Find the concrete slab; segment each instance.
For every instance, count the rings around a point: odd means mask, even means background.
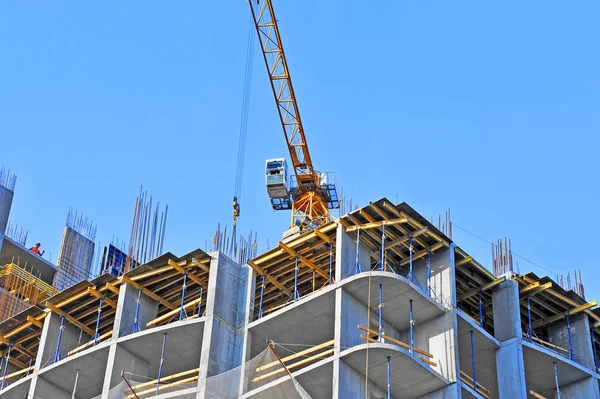
[[[371,275],[371,313],[375,315],[378,313],[379,299],[379,284],[383,284],[384,318],[398,331],[408,330],[410,325],[409,312],[409,300],[413,299],[413,316],[417,325],[445,313],[445,309],[431,298],[426,296],[424,292],[417,286],[404,277],[391,272],[381,272],[373,271]],[[343,289],[365,304],[368,304],[369,273],[363,273],[345,279],[341,282]]]
[[[250,323],[248,327],[252,337],[249,358],[253,358],[261,352],[266,349],[266,342],[267,338],[279,343],[287,343],[303,345],[317,345],[334,338],[335,300],[335,285],[301,300],[267,316]]]
[[[592,376],[598,376],[582,366],[548,349],[522,340],[526,384],[528,390],[532,390],[544,396],[552,397],[556,387],[554,372],[554,362],[556,362],[559,386],[567,385]]]
[[[110,342],[106,342],[98,345],[86,351],[66,358],[54,364],[43,369],[39,373],[39,377],[63,391],[72,393],[77,373],[79,370],[79,375],[77,384],[76,397],[81,398],[90,398],[98,395],[102,393],[102,387],[104,379],[104,372],[108,358]],[[44,393],[40,391],[40,387],[36,388],[35,396],[44,397]]]
[[[298,382],[309,394],[314,399],[332,398],[333,364],[335,357],[331,357],[322,360],[302,369],[292,373],[294,377]],[[283,377],[264,385],[249,392],[242,396],[242,398],[269,398],[271,394],[273,398],[280,397],[282,390],[293,394],[285,397],[298,397],[293,395],[296,392],[288,375]]]
[[[369,363],[369,380],[381,387],[387,387],[387,356],[390,356],[391,391],[393,397],[404,398],[417,398],[447,386],[450,383],[434,371],[425,363],[411,356],[408,351],[395,345],[375,343],[370,343],[368,347]],[[354,347],[340,353],[340,359],[364,375],[366,367],[367,344],[363,344]]]
[[[473,337],[475,353],[475,363],[477,383],[488,389],[494,398],[498,396],[497,369],[495,355],[496,350],[500,347],[500,343],[493,337],[479,326],[468,316],[461,311],[457,309],[458,321],[458,339],[460,351],[460,370],[472,378],[471,340],[471,336],[470,332],[473,331]]]
[[[179,322],[175,322],[126,336],[118,339],[117,344],[150,364],[152,370],[157,370],[160,362],[164,333],[167,333],[167,338],[163,375],[169,375],[178,372],[197,368],[200,363],[204,326],[206,318],[202,318]]]
[[[12,382],[12,384],[7,387],[0,392],[0,397],[8,399],[21,399],[25,398],[29,391],[29,389],[31,382],[32,376],[31,373],[28,377],[22,378],[17,381],[11,381],[7,380],[7,383]]]
[[[27,248],[8,237],[4,237],[3,243],[0,247],[0,264],[4,265],[5,264],[18,261],[20,265],[27,264],[28,268],[32,267],[41,273],[42,280],[51,285],[52,285],[54,275],[56,271],[56,267],[49,261],[31,252]]]

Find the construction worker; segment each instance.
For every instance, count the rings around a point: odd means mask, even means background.
[[[36,254],[40,256],[43,256],[45,252],[46,251],[40,251],[41,242],[40,244],[38,241],[34,247],[30,248],[30,252],[31,251]]]

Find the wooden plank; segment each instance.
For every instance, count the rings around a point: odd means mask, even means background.
[[[94,346],[94,340],[92,340],[68,352],[68,356],[70,356],[74,354],[84,350],[90,347]],[[112,337],[113,332],[112,330],[99,336],[99,341],[101,342],[110,337]]]
[[[565,353],[569,353],[569,350],[542,340],[538,338],[534,337],[532,337],[532,340],[550,348],[562,351]],[[523,337],[528,338],[528,334],[524,333],[523,332]]]
[[[170,375],[168,376],[161,377],[161,384],[181,377],[186,376],[190,374],[198,373],[201,369],[197,368]],[[132,386],[132,389],[136,390],[142,388],[143,388],[154,385],[159,381],[156,379],[150,381]]]
[[[62,301],[53,305],[57,307],[57,308],[61,308],[66,305],[84,297],[88,295],[87,288],[74,295],[69,297]]]
[[[204,263],[194,258],[192,258],[191,263],[197,266],[202,270],[207,273],[210,274],[210,268]]]
[[[8,379],[10,379],[14,377],[19,376],[23,374],[27,373],[34,370],[34,366],[30,366],[32,367],[27,367],[12,373],[8,374],[3,378]]]
[[[410,345],[407,344],[403,342],[387,336],[383,335],[382,334],[382,338],[386,341],[390,342],[397,345],[409,350],[410,350]],[[377,336],[379,331],[375,331],[364,326],[359,324],[358,327],[359,329],[368,333]],[[433,355],[417,348],[414,348],[414,351],[429,358],[433,358]]]
[[[147,328],[157,324],[169,319],[180,312],[182,308],[178,308],[176,309],[166,313],[165,314],[146,323]],[[201,300],[201,298],[198,298],[187,303],[183,306],[186,310],[197,305]]]
[[[47,302],[45,306],[53,312],[60,316],[64,315],[66,320],[70,323],[76,326],[91,336],[95,336],[95,331],[71,316],[63,312],[61,309],[54,305]]]
[[[264,275],[267,281],[274,285],[276,287],[283,291],[288,295],[292,295],[292,292],[284,286],[276,279],[268,273],[266,272],[260,267],[251,260],[248,260],[247,263],[258,275],[262,276]]]
[[[123,282],[130,285],[136,289],[141,289],[143,294],[151,298],[160,303],[169,309],[173,310],[177,308],[177,306],[163,298],[162,296],[158,295],[141,285],[124,275],[121,278]]]
[[[89,287],[87,290],[89,294],[99,299],[102,298],[103,302],[103,304],[105,303],[115,309],[117,308],[117,303],[103,295],[92,287]]]
[[[286,362],[319,350],[326,347],[334,345],[335,340],[331,340],[326,342],[312,347],[281,359],[281,362]],[[280,365],[280,361],[277,360],[257,368],[256,371],[257,372],[270,368],[277,365]]]
[[[300,262],[306,266],[313,270],[322,277],[329,279],[329,275],[323,271],[312,262],[305,257],[301,255],[296,251],[292,249],[288,246],[282,242],[279,242],[279,247],[281,248],[293,257],[297,257]]]
[[[546,397],[541,395],[534,391],[530,389],[529,392],[529,393],[533,398],[538,399],[547,399]]]
[[[436,363],[425,358],[421,356],[418,356],[419,359],[423,362],[433,367],[437,367],[437,363]]]
[[[400,218],[371,223],[367,223],[359,225],[347,227],[345,232],[350,232],[358,230],[366,230],[380,227],[384,225],[389,226],[406,223],[409,221],[406,217],[400,217]]]
[[[317,359],[328,356],[334,353],[334,348],[317,354],[313,356],[292,364],[286,366],[288,370],[299,367],[300,366],[312,362]],[[252,379],[252,382],[256,382],[270,377],[277,374],[284,372],[286,370],[283,368],[281,368]]]

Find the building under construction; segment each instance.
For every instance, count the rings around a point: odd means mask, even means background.
[[[167,252],[121,274],[103,273],[91,280],[83,280],[55,294],[49,286],[36,286],[39,300],[0,323],[2,357],[0,398],[66,398],[427,398],[596,398],[599,394],[598,357],[596,353],[600,315],[595,302],[583,300],[581,290],[566,290],[549,278],[512,271],[510,250],[496,251],[493,274],[465,252],[453,240],[405,203],[395,204],[384,198],[304,233],[264,253],[235,261],[220,251],[208,252],[197,249],[180,257]],[[2,272],[21,274],[27,269],[9,263]]]

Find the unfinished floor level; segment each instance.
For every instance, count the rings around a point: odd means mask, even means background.
[[[596,353],[600,316],[595,301],[586,301],[573,291],[566,291],[547,277],[509,272],[495,276],[405,203],[397,205],[382,199],[284,243],[240,265],[219,252],[194,251],[180,257],[167,253],[118,277],[108,274],[77,284],[16,315],[0,324],[2,359],[0,391],[1,398],[183,398],[555,398],[599,398],[598,357]]]

